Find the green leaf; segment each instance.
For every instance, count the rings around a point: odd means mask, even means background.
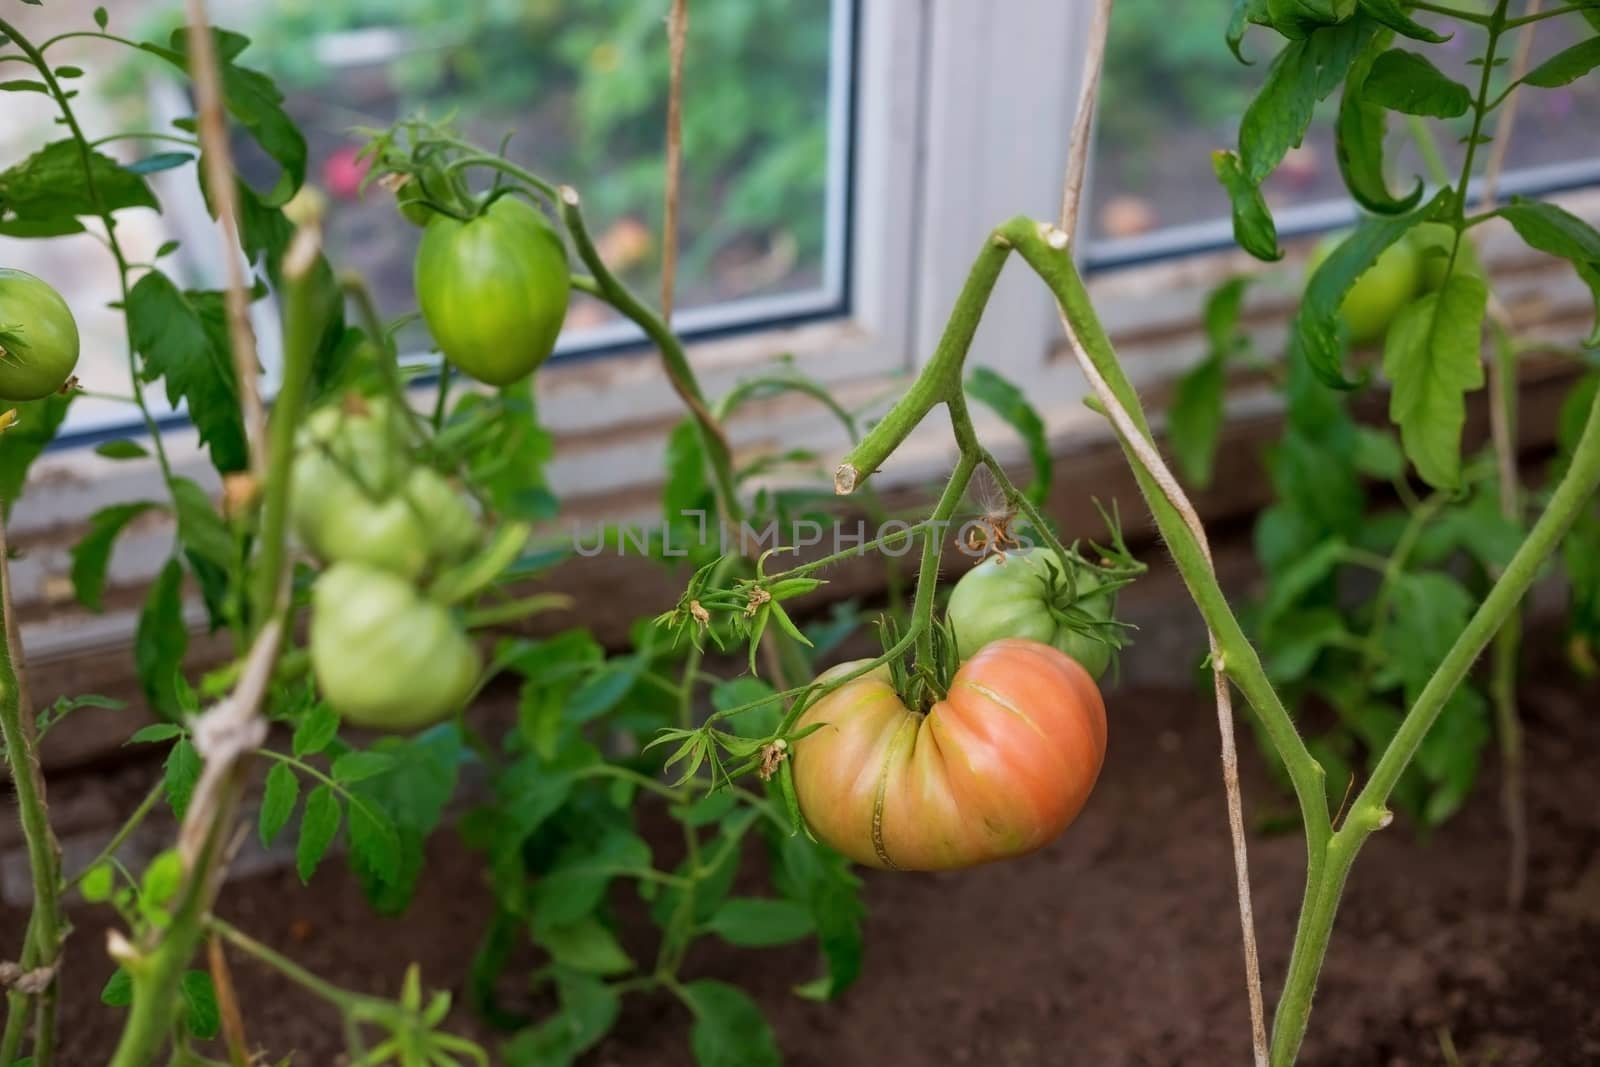
[[[1465,392],[1483,387],[1484,377],[1480,353],[1482,323],[1488,296],[1486,284],[1476,276],[1457,273],[1448,278],[1440,290],[1426,295],[1400,312],[1391,326],[1384,347],[1383,368],[1391,382],[1390,417],[1400,428],[1403,446],[1423,479],[1436,488],[1452,488],[1459,482],[1461,433],[1465,423]]]
[[[1351,194],[1364,207],[1379,214],[1397,214],[1413,210],[1424,194],[1424,182],[1418,177],[1411,191],[1403,197],[1395,197],[1388,189],[1384,159],[1384,140],[1387,130],[1388,110],[1367,98],[1366,83],[1376,58],[1392,35],[1385,33],[1376,36],[1351,68],[1345,82],[1337,121],[1336,154],[1341,173]]]
[[[1027,449],[1034,476],[1023,492],[1036,505],[1042,504],[1048,496],[1052,479],[1052,459],[1044,421],[1028,402],[1022,390],[990,368],[980,366],[974,369],[968,378],[965,389],[967,394],[995,412],[1021,437]]]
[[[528,891],[528,905],[542,928],[575,921],[594,911],[603,898],[606,889],[621,871],[650,868],[652,861],[649,845],[631,830],[610,829],[593,842],[574,843],[563,850],[556,862]]]
[[[735,987],[713,980],[701,980],[684,985],[682,994],[695,1016],[691,1037],[691,1047],[698,1067],[780,1067],[781,1057],[774,1036],[759,1008],[748,996]]]
[[[199,754],[188,737],[183,737],[174,744],[164,763],[164,792],[175,817],[181,821],[184,817],[202,768]]]
[[[179,476],[172,479],[171,488],[177,512],[179,537],[186,549],[225,573],[232,565],[235,553],[234,538],[204,490],[192,480]]]
[[[174,899],[183,885],[184,873],[183,861],[176,849],[168,849],[157,854],[146,868],[140,879],[139,894],[141,908],[160,908]]]
[[[1171,449],[1186,480],[1199,490],[1208,487],[1212,479],[1214,458],[1223,420],[1225,375],[1223,359],[1214,353],[1186,372],[1177,382],[1171,406],[1167,414],[1167,433]]]
[[[535,937],[544,946],[556,963],[583,973],[605,976],[626,973],[634,969],[634,962],[610,930],[593,915],[588,915],[572,923],[540,930]]]
[[[296,852],[296,868],[302,883],[308,883],[321,862],[337,833],[342,817],[341,805],[338,798],[330,787],[324,784],[314,789],[307,797],[302,818]]]
[[[807,937],[815,931],[815,923],[808,907],[792,900],[735,897],[725,901],[706,925],[707,929],[735,945],[761,947],[783,944]]]
[[[73,396],[52,395],[40,400],[13,405],[17,415],[16,421],[0,435],[0,502],[5,516],[9,516],[11,508],[21,494],[29,468],[50,442],[67,414]]]
[[[352,857],[359,857],[359,864],[366,876],[385,881],[394,881],[401,876],[401,845],[398,830],[388,817],[374,805],[363,800],[359,802],[352,800],[348,807],[348,834]]]
[[[556,981],[561,1010],[539,1025],[521,1032],[502,1049],[508,1067],[570,1067],[577,1057],[598,1043],[614,1025],[620,1013],[620,996],[612,987],[589,975],[558,969]]]
[[[645,660],[636,655],[608,662],[583,682],[573,693],[563,713],[563,718],[574,724],[586,723],[603,715],[615,708],[635,685],[647,665]]]
[[[96,454],[109,459],[120,460],[143,458],[149,455],[148,450],[138,443],[128,439],[119,439],[102,443],[96,446],[94,450]]]
[[[347,785],[390,772],[395,766],[395,759],[382,751],[351,751],[341,755],[332,763],[331,774],[336,781]]]
[[[1595,328],[1585,343],[1591,347],[1600,346],[1600,232],[1576,216],[1554,205],[1513,196],[1510,202],[1496,212],[1508,220],[1527,244],[1536,249],[1568,260],[1593,294],[1597,312]]]
[[[692,418],[685,418],[675,426],[667,441],[665,456],[666,477],[662,491],[662,509],[669,522],[705,508],[711,490],[706,476],[707,462],[698,426]]]
[[[1398,0],[1359,0],[1360,9],[1376,21],[1406,37],[1430,43],[1442,43],[1450,39],[1453,35],[1439,33],[1411,18],[1407,11],[1407,7]]]
[[[119,966],[110,977],[101,992],[100,999],[103,1004],[114,1007],[127,1007],[132,1003],[133,993],[132,978],[128,971]]]
[[[1342,538],[1332,537],[1298,557],[1274,575],[1262,607],[1260,625],[1264,631],[1270,632],[1276,619],[1292,608],[1300,605],[1301,600],[1335,573],[1344,557],[1347,547]]]
[[[106,8],[102,6],[95,9],[93,13],[93,17],[95,24],[102,30],[106,30],[108,23],[108,16]]]
[[[1467,87],[1447,77],[1427,58],[1419,54],[1399,49],[1390,49],[1376,58],[1366,79],[1364,90],[1366,98],[1374,104],[1407,114],[1443,118],[1454,118],[1465,114],[1471,106],[1472,94]]]
[[[283,96],[272,80],[260,72],[236,65],[234,61],[248,46],[248,38],[230,31],[213,29],[225,105],[229,113],[248,131],[259,146],[281,166],[283,172],[266,200],[275,207],[286,203],[305,181],[307,148],[305,139],[282,106]],[[147,42],[138,47],[166,60],[185,74],[189,74],[188,37],[185,28],[172,32],[167,48]]]
[[[273,764],[266,777],[265,789],[259,813],[258,826],[259,837],[263,846],[270,846],[291,818],[299,796],[299,780],[293,769],[286,763],[278,762]]]
[[[185,1006],[184,1024],[190,1035],[201,1040],[208,1040],[216,1037],[220,1031],[220,1015],[215,992],[210,975],[204,971],[188,970],[181,976],[179,987]]]
[[[1543,88],[1555,88],[1572,83],[1600,65],[1600,35],[1580,42],[1565,49],[1533,69],[1521,80],[1525,83]]]
[[[124,169],[135,174],[145,175],[174,169],[191,161],[196,157],[192,154],[185,152],[161,152],[124,165]]]
[[[43,82],[36,79],[11,79],[0,82],[0,92],[31,92],[43,95],[50,95],[49,87]]]
[[[1217,150],[1212,153],[1214,172],[1230,197],[1234,240],[1248,253],[1258,259],[1269,262],[1282,259],[1283,253],[1278,243],[1276,227],[1258,184],[1250,180],[1243,171],[1239,158],[1232,152]]]
[[[183,728],[173,723],[156,723],[140,728],[124,744],[156,743],[182,736],[184,732]]]
[[[1344,346],[1339,308],[1358,278],[1367,271],[1387,248],[1403,239],[1409,230],[1443,210],[1451,193],[1446,188],[1420,207],[1406,214],[1366,218],[1318,267],[1309,280],[1291,330],[1290,360],[1303,360],[1324,384],[1337,388],[1353,388],[1361,383],[1345,378],[1343,367]]]
[[[127,308],[127,321],[134,345],[143,357],[144,375],[148,380],[163,379],[168,400],[174,405],[186,401],[189,415],[219,472],[242,471],[248,462],[237,389],[220,293],[181,292],[162,272],[150,270],[131,288]]]
[[[1239,155],[1244,175],[1257,188],[1282,160],[1290,148],[1301,145],[1317,102],[1327,97],[1339,85],[1375,30],[1375,25],[1366,19],[1351,19],[1340,24],[1315,29],[1302,40],[1293,41],[1277,55],[1258,94],[1248,106],[1242,118],[1239,135]]]
[[[154,710],[169,718],[176,717],[180,710],[175,682],[188,644],[188,633],[182,614],[182,593],[183,570],[176,558],[168,561],[152,584],[136,625],[134,655],[136,671],[147,699]]]
[[[158,505],[150,501],[139,501],[111,506],[98,511],[91,517],[89,530],[70,551],[72,563],[70,573],[76,597],[83,606],[97,613],[103,609],[102,597],[110,558],[116,539],[131,521]]]
[[[1249,25],[1253,24],[1266,26],[1271,24],[1268,0],[1234,0],[1233,6],[1225,38],[1230,49],[1239,63],[1249,64],[1242,52],[1242,42]]]
[[[1386,644],[1394,652],[1378,673],[1375,684],[1382,689],[1402,684],[1412,699],[1419,693],[1461,632],[1476,604],[1475,598],[1454,578],[1438,570],[1403,574],[1394,584],[1393,613]]]
[[[1335,610],[1327,607],[1287,613],[1277,623],[1262,647],[1268,675],[1279,684],[1295,682],[1305,677],[1315,665],[1317,657],[1332,642],[1347,634],[1343,617]]]
[[[784,897],[804,903],[811,912],[828,971],[821,977],[796,989],[797,994],[813,999],[833,999],[854,983],[861,971],[863,946],[861,923],[866,910],[860,899],[860,882],[842,856],[802,835],[774,833],[771,845],[773,852],[773,884]]]
[[[316,754],[326,748],[338,733],[339,716],[326,702],[318,701],[308,709],[295,730],[292,739],[292,752],[298,758]]]
[[[1497,214],[1507,219],[1526,243],[1538,250],[1573,261],[1600,262],[1600,232],[1575,215],[1553,204],[1513,196],[1509,203],[1498,209]]]
[[[31,219],[88,216],[98,215],[102,207],[107,213],[139,206],[159,210],[159,203],[143,178],[100,152],[89,150],[87,171],[82,147],[74,139],[50,143],[33,155],[0,173],[0,203],[10,215]],[[93,175],[93,194],[87,176]]]
[[[1475,689],[1464,685],[1448,701],[1417,750],[1416,765],[1432,786],[1421,814],[1423,822],[1430,826],[1440,825],[1457,811],[1470,793],[1479,769],[1483,750],[1492,735],[1487,702]]]
[[[1355,448],[1351,456],[1355,468],[1363,474],[1380,480],[1391,481],[1402,477],[1405,472],[1405,456],[1400,446],[1391,432],[1363,426],[1356,429]]]
[[[100,862],[86,872],[80,882],[79,887],[84,900],[93,903],[103,902],[109,899],[115,887],[115,871],[109,862]]]
[[[381,914],[397,914],[406,909],[424,865],[424,843],[437,826],[454,791],[465,754],[458,725],[448,721],[410,738],[383,738],[374,747],[393,762],[391,771],[362,781],[352,790],[361,803],[391,826],[396,852],[393,863],[387,858],[385,841],[370,849],[363,840],[356,842],[349,858],[370,903]],[[352,837],[366,832],[357,822],[356,804],[352,801]]]

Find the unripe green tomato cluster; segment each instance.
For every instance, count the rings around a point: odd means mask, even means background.
[[[1115,593],[1101,591],[1102,580],[1090,570],[1080,569],[1068,581],[1054,552],[1041,548],[1032,548],[995,555],[972,568],[955,586],[945,611],[963,661],[994,642],[1007,638],[1020,638],[1051,646],[1079,663],[1095,679],[1101,678],[1114,656],[1112,645],[1084,631],[1082,615],[1092,623],[1111,620],[1115,605]]]
[[[0,267],[0,403],[16,403],[40,399],[58,391],[72,374],[79,356],[80,341],[76,323],[68,305],[52,287],[35,276],[19,270]]]
[[[528,376],[549,357],[559,337],[570,297],[570,276],[565,248],[558,234],[535,207],[511,195],[492,202],[479,216],[465,221],[436,213],[427,223],[416,259],[415,282],[421,313],[439,348],[451,365],[487,385],[506,386]]]
[[[482,663],[470,639],[446,607],[429,599],[416,585],[425,574],[464,560],[479,542],[476,517],[462,497],[438,471],[413,461],[403,417],[386,401],[357,398],[315,413],[307,422],[293,470],[291,512],[296,536],[328,566],[313,587],[310,640],[312,668],[323,696],[349,722],[374,729],[412,730],[456,711],[474,686]]]

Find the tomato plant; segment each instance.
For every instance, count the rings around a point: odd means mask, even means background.
[[[1106,717],[1101,695],[1087,671],[1073,657],[1037,641],[1009,638],[986,644],[959,666],[945,695],[923,712],[908,708],[886,665],[857,676],[814,703],[796,723],[796,731],[816,730],[793,744],[795,793],[807,824],[822,840],[856,862],[889,869],[934,870],[964,867],[1025,854],[1052,841],[1079,815],[1097,778],[1106,752]],[[839,665],[819,678],[819,684],[858,671],[860,662]]]
[[[504,196],[490,203],[478,216],[464,220],[438,215],[428,222],[416,259],[416,287],[422,314],[442,353],[455,367],[489,385],[507,385],[527,376],[547,359],[552,352],[566,314],[570,285],[566,253],[560,238],[538,210],[515,196]]]
[[[71,310],[58,292],[38,278],[18,270],[0,267],[0,399],[14,403],[41,399],[59,390],[71,375],[79,356],[79,334]]]
[[[674,997],[693,1019],[688,1041],[699,1062],[770,1067],[782,1052],[756,1001],[701,973],[700,937],[756,947],[815,938],[821,965],[801,995],[835,998],[861,974],[863,904],[849,862],[908,869],[959,867],[1029,852],[1061,832],[1083,807],[1105,757],[1106,713],[1093,674],[1120,639],[1113,596],[1140,572],[1113,523],[1109,549],[1062,544],[1049,515],[1050,452],[1044,421],[1019,388],[965,363],[981,316],[1012,255],[1044,283],[1076,342],[1071,350],[1130,465],[1166,548],[1208,629],[1257,1063],[1288,1067],[1297,1058],[1345,882],[1362,847],[1400,808],[1438,819],[1459,803],[1486,733],[1473,665],[1494,645],[1488,682],[1508,764],[1518,757],[1513,677],[1521,600],[1563,546],[1579,638],[1595,630],[1594,495],[1600,484],[1600,392],[1588,378],[1562,417],[1559,464],[1547,492],[1525,493],[1499,434],[1491,461],[1461,453],[1466,394],[1485,385],[1481,333],[1495,337],[1490,367],[1514,396],[1517,345],[1496,311],[1470,231],[1495,217],[1590,281],[1600,269],[1600,232],[1554,205],[1518,199],[1469,207],[1467,193],[1488,121],[1515,88],[1569,85],[1600,60],[1591,44],[1561,53],[1494,90],[1502,47],[1544,17],[1591,15],[1585,5],[1531,16],[1428,5],[1428,14],[1482,31],[1479,86],[1459,86],[1398,40],[1441,42],[1401,4],[1239,2],[1227,35],[1236,52],[1250,23],[1285,38],[1231,151],[1214,156],[1241,246],[1265,260],[1281,255],[1263,184],[1338,87],[1340,171],[1365,215],[1309,273],[1280,368],[1288,426],[1268,465],[1279,502],[1260,519],[1258,540],[1272,587],[1251,622],[1263,660],[1222,592],[1198,516],[1161,456],[1135,389],[1093,307],[1063,228],[1019,215],[985,235],[936,351],[890,409],[870,422],[786,363],[711,397],[668,321],[632,292],[596,246],[580,194],[426,119],[403,119],[339,162],[345,194],[371,180],[427,225],[417,269],[420,308],[446,361],[492,390],[403,356],[368,292],[321,257],[315,210],[301,212],[308,148],[240,36],[197,24],[158,43],[112,34],[104,8],[80,37],[192,75],[200,121],[161,137],[173,151],[122,161],[116,134],[90,138],[52,47],[0,15],[0,58],[32,72],[0,89],[44,95],[60,114],[63,136],[0,172],[0,233],[42,241],[93,229],[110,249],[120,284],[130,395],[149,438],[106,453],[149,462],[155,494],[102,508],[72,554],[72,585],[84,606],[102,608],[113,546],[136,519],[164,520],[172,543],[139,613],[133,660],[154,721],[131,740],[165,747],[163,780],[94,862],[66,873],[45,799],[3,535],[0,562],[8,656],[0,656],[0,730],[24,828],[34,900],[7,995],[0,1064],[51,1062],[70,892],[117,913],[107,1005],[125,1010],[112,1067],[194,1061],[228,998],[221,945],[277,972],[335,1010],[352,1059],[440,1064],[488,1063],[489,1052],[443,1028],[451,1003],[409,971],[395,1000],[336,988],[216,916],[253,764],[266,766],[255,829],[266,844],[293,830],[296,873],[310,880],[343,830],[350,869],[377,911],[403,912],[425,872],[427,838],[448,824],[480,855],[491,894],[465,994],[501,1030],[509,1064],[570,1064],[598,1045],[632,995]],[[661,528],[640,551],[689,574],[681,599],[609,652],[581,622],[534,639],[515,627],[571,603],[536,584],[565,553],[532,533],[560,511],[544,469],[555,448],[530,377],[551,354],[574,284],[639,327],[688,415],[665,436]],[[831,488],[886,519],[873,483],[935,407],[947,413],[957,458],[925,519],[816,559],[701,542],[673,552],[686,513],[759,526],[817,513],[817,491],[762,487],[773,458],[733,449],[726,422],[751,401],[789,393],[824,405],[849,441]],[[1269,1040],[1260,989],[1232,730],[1237,691],[1294,795],[1307,844],[1306,894]],[[238,277],[222,293],[193,288],[124,247],[118,214],[161,206],[147,175],[199,163]],[[802,611],[837,566],[862,554],[918,549],[909,601],[891,584],[881,655],[828,667],[861,613],[818,622]],[[1170,423],[1189,470],[1210,466],[1228,362],[1251,350],[1236,329],[1245,285],[1231,282],[1207,304],[1208,354]],[[1461,169],[1395,194],[1384,159],[1386,124],[1392,114],[1471,121]],[[51,387],[0,420],[0,465],[11,498],[78,393]],[[980,545],[994,555],[960,580],[938,619],[945,550],[981,467],[1001,494]],[[172,461],[145,388],[184,408],[225,489],[222,509]],[[1392,432],[1356,424],[1343,395],[1375,381],[1345,342],[1381,331]],[[240,310],[278,299],[285,345],[270,419],[259,412],[259,358]],[[1025,438],[1034,481],[1020,489],[978,434],[970,402],[988,405]],[[115,849],[164,798],[181,824],[177,843],[136,870]],[[205,675],[185,671],[191,598],[232,654]],[[224,114],[281,171],[269,189],[237,179]],[[1310,732],[1285,699],[1324,696],[1364,749]],[[501,675],[514,682],[516,715],[478,718],[468,705]],[[1398,522],[1370,513],[1363,476],[1386,480],[1405,508]],[[1347,567],[1379,574],[1373,600],[1355,605],[1339,586]],[[752,845],[767,852],[767,883],[741,878]],[[545,1014],[499,999],[510,977]],[[682,841],[660,851],[649,835],[663,823]],[[1351,302],[1361,286],[1378,284],[1376,309]],[[1068,221],[1083,175],[1068,169]],[[458,791],[476,807],[447,820]],[[225,1031],[231,1061],[252,1054]]]

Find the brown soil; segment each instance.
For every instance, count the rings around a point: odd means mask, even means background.
[[[795,999],[787,989],[815,973],[809,948],[742,952],[707,942],[690,958],[687,974],[733,981],[753,991],[775,1024],[788,1064],[806,1067],[961,1064],[1238,1065],[1249,1061],[1242,967],[1212,713],[1202,696],[1172,689],[1137,688],[1114,695],[1111,745],[1105,775],[1084,816],[1058,844],[1029,859],[975,871],[935,876],[869,875],[866,974],[836,1005]],[[1532,859],[1528,908],[1509,915],[1502,902],[1506,850],[1492,770],[1462,814],[1425,841],[1402,824],[1374,839],[1356,865],[1332,946],[1303,1060],[1304,1065],[1554,1065],[1600,1063],[1600,783],[1592,768],[1600,743],[1599,688],[1575,689],[1553,668],[1526,694]],[[407,919],[374,919],[340,861],[327,863],[308,891],[287,870],[240,881],[225,893],[226,916],[330,979],[351,987],[393,993],[405,962],[418,959],[427,983],[459,991],[489,907],[477,860],[447,833],[434,841],[429,874]],[[233,958],[252,1040],[305,1066],[339,1063],[339,1033],[328,1012],[246,958]],[[121,1014],[96,1002],[110,967],[101,951],[107,915],[81,909],[67,973],[62,1062],[74,1067],[105,1062]],[[1269,1000],[1284,969],[1304,858],[1294,836],[1257,837],[1250,855]],[[588,1066],[687,1067],[686,1014],[667,997],[630,999],[615,1035],[584,1061]],[[1246,800],[1258,815],[1281,807],[1253,758],[1245,759]],[[23,915],[0,908],[4,944],[18,941]],[[456,1021],[464,1031],[494,1041],[457,998]],[[55,795],[96,787],[88,777],[58,783]],[[1454,1045],[1460,1061],[1446,1059],[1441,1034]]]

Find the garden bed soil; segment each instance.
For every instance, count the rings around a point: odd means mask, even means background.
[[[812,949],[735,950],[707,940],[690,957],[685,974],[734,982],[754,992],[773,1022],[788,1064],[800,1067],[960,1065],[1241,1065],[1249,1059],[1242,965],[1212,709],[1199,691],[1137,687],[1112,693],[1110,750],[1103,779],[1080,821],[1055,845],[1022,861],[943,875],[866,874],[867,952],[863,978],[835,1005],[811,1003],[788,992],[816,972]],[[1356,865],[1332,945],[1302,1063],[1311,1067],[1443,1064],[1552,1067],[1600,1062],[1600,779],[1592,768],[1600,743],[1600,686],[1579,687],[1553,663],[1525,691],[1531,842],[1530,893],[1525,911],[1511,915],[1503,905],[1506,847],[1492,765],[1462,813],[1423,841],[1403,822],[1374,838]],[[455,1024],[489,1044],[496,1039],[467,1009],[460,991],[490,905],[478,858],[441,832],[413,908],[403,920],[372,917],[342,860],[326,863],[307,891],[288,870],[241,880],[224,892],[224,915],[322,975],[348,987],[393,994],[407,961],[420,960],[426,984],[456,991]],[[303,1066],[342,1063],[339,1027],[326,1007],[236,953],[232,963],[252,1041]],[[108,914],[80,907],[67,971],[61,1062],[75,1066],[105,1063],[122,1014],[96,997],[111,969],[102,951]],[[1269,1004],[1282,975],[1301,889],[1303,848],[1295,836],[1255,834],[1250,855]],[[582,1062],[590,1067],[689,1067],[686,1012],[667,996],[630,998],[615,1034]],[[1243,771],[1248,809],[1258,821],[1290,810],[1248,750]],[[629,890],[618,896],[630,940],[649,936]],[[24,915],[0,909],[6,945],[18,942]],[[95,777],[59,781],[53,793],[93,789]],[[674,839],[664,819],[650,834],[663,843]]]

